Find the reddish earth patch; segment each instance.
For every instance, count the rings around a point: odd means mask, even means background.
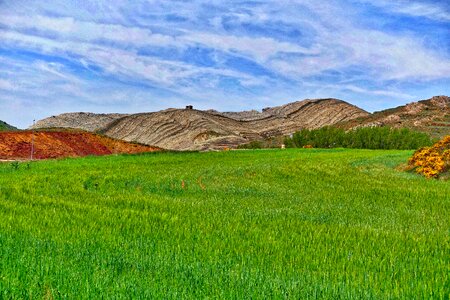
[[[14,132],[0,132],[0,159],[30,159],[32,140],[34,137],[34,146],[33,159],[42,159],[68,157],[78,157],[90,155],[103,155],[129,153],[128,154],[158,151],[163,150],[160,148],[113,139],[93,133],[76,131],[38,131],[33,133],[32,131],[18,131]]]

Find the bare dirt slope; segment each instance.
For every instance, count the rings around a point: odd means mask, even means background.
[[[436,96],[429,99],[410,103],[406,105],[373,113],[369,115],[339,123],[337,126],[348,129],[352,128],[372,126],[388,126],[396,128],[408,128],[428,133],[433,137],[440,138],[450,134],[450,97],[446,96]]]
[[[83,114],[79,113],[65,114],[40,121],[36,124],[35,128],[50,127],[62,127],[81,128],[93,131],[97,131],[114,138],[154,145],[167,149],[184,150],[198,150],[231,148],[243,143],[275,136],[292,133],[302,128],[316,128],[359,117],[368,116],[367,112],[346,102],[335,99],[307,99],[272,108],[267,108],[260,112],[255,111],[231,113],[222,113],[215,111],[204,111],[185,109],[168,109],[163,111],[120,116],[100,115],[98,122],[94,114]],[[86,117],[93,125],[86,126]],[[110,123],[106,118],[111,118]]]
[[[162,149],[154,147],[126,142],[95,134],[89,132],[60,130],[58,131],[40,131],[34,132],[30,131],[0,132],[0,160],[21,159],[30,159],[32,140],[34,145],[33,159],[41,159],[67,157],[75,157],[91,155],[102,155],[126,153],[136,153],[158,151]]]

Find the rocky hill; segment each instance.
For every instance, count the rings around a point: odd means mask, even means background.
[[[10,125],[5,122],[0,120],[0,131],[15,130],[16,130],[18,129]]]
[[[33,140],[33,159],[41,159],[67,157],[75,157],[91,155],[102,155],[128,153],[135,153],[159,151],[160,148],[117,140],[111,138],[88,132],[69,130],[39,131],[35,132],[29,131],[18,131],[0,132],[0,159],[16,159],[22,160],[30,158]]]
[[[74,113],[67,113],[61,114],[57,116],[52,116],[48,118],[41,120],[37,121],[35,125],[29,128],[74,128],[94,132],[101,129],[105,127],[112,122],[123,117],[128,116],[127,114],[119,114],[115,113],[109,114],[100,114],[80,112]]]
[[[205,111],[190,109],[170,109],[158,112],[127,115],[122,115],[79,113],[64,114],[45,119],[36,123],[35,128],[66,127],[97,131],[114,138],[143,143],[168,149],[181,150],[193,150],[222,149],[228,147],[235,147],[240,144],[252,141],[291,133],[303,128],[317,128],[370,115],[363,110],[339,99],[309,99],[265,109],[261,112],[255,111],[246,112],[222,113],[213,110]]]
[[[436,96],[429,99],[410,103],[406,105],[373,113],[369,115],[338,123],[336,126],[348,129],[352,128],[374,126],[388,126],[396,128],[408,128],[428,133],[432,136],[437,138],[441,138],[446,135],[450,135],[450,97],[446,96]]]

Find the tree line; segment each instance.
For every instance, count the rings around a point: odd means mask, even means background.
[[[303,129],[284,139],[284,144],[289,148],[299,148],[310,145],[316,148],[334,148],[339,147],[348,148],[371,149],[396,149],[403,150],[415,149],[433,144],[433,141],[426,133],[414,131],[406,128],[397,129],[388,127],[363,127],[348,131],[338,128],[329,126],[313,130]]]

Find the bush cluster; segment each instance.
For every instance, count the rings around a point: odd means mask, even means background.
[[[414,169],[418,173],[423,175],[428,178],[437,178],[450,171],[450,136],[447,136],[435,144],[431,147],[424,147],[417,150],[409,160],[409,165],[410,169]]]
[[[293,134],[291,137],[287,137],[284,142],[286,147],[297,148],[301,148],[307,145],[310,145],[315,148],[334,148],[338,147],[366,149],[390,149],[409,150],[432,145],[432,140],[427,134],[410,130],[406,128],[398,129],[387,127],[366,127],[348,131],[334,127],[323,127],[323,128],[312,130],[304,129]]]

